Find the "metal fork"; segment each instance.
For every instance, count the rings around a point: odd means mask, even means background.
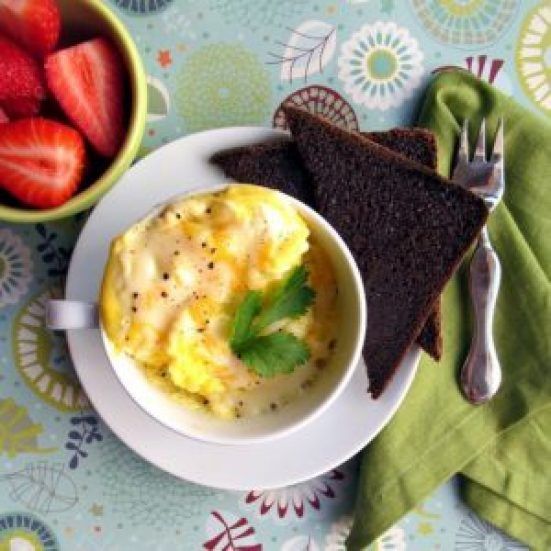
[[[464,395],[473,405],[488,402],[497,392],[501,383],[502,372],[495,348],[492,328],[495,308],[501,276],[501,266],[497,255],[490,242],[487,226],[483,226],[476,249],[471,260],[469,286],[474,309],[475,321],[474,333],[467,358],[462,368],[460,380]],[[453,181],[481,197],[492,212],[503,196],[505,184],[504,175],[504,140],[503,119],[499,121],[492,153],[490,159],[486,159],[486,126],[484,118],[480,128],[472,161],[469,160],[468,130],[468,120],[463,124],[455,169],[453,173]]]

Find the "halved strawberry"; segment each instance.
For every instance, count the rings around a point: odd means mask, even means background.
[[[124,69],[122,61],[115,47],[106,38],[97,38],[57,52],[47,57],[45,66],[47,85],[67,115],[88,139],[97,152],[108,157],[114,156],[118,150],[124,137],[123,115]]]
[[[0,105],[9,116],[13,118],[24,116],[31,116],[37,113],[40,107],[40,102],[45,98],[45,91],[42,81],[42,77],[40,68],[34,59],[13,42],[0,35]]]
[[[22,202],[28,205],[41,208],[58,207],[74,194],[82,178],[86,157],[84,140],[76,130],[63,124],[43,118],[29,118],[0,125],[0,186]]]
[[[61,24],[60,12],[55,0],[0,0],[0,29],[35,55],[43,57],[54,49],[59,39]]]
[[[0,108],[0,123],[5,123],[9,122],[9,119],[5,112],[3,111],[1,107]]]
[[[0,101],[0,107],[13,119],[25,118],[35,116],[40,112],[41,100],[35,98],[23,97],[18,98],[14,98],[4,101]]]

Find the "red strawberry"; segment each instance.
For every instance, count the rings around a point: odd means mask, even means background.
[[[76,130],[63,124],[43,118],[29,118],[0,125],[0,186],[22,202],[28,205],[41,208],[58,207],[74,194],[82,178],[86,157],[84,140]]]
[[[22,97],[18,98],[13,98],[4,102],[0,101],[0,105],[4,110],[12,119],[25,118],[37,115],[40,111],[41,101],[35,98]]]
[[[6,38],[0,36],[0,105],[10,117],[28,116],[36,114],[39,109],[41,100],[46,96],[42,81],[40,68],[34,60],[18,46]]]
[[[22,45],[28,50],[39,57],[43,57],[54,49],[59,39],[61,24],[60,12],[55,0],[0,0],[0,29]]]
[[[84,134],[99,153],[108,157],[114,156],[118,150],[124,137],[123,114],[123,82],[124,68],[120,57],[116,49],[107,39],[97,38],[57,52],[48,56],[45,64],[47,85],[63,109],[65,113]]]
[[[3,111],[1,107],[0,108],[0,123],[5,123],[9,122],[9,119],[4,111]]]

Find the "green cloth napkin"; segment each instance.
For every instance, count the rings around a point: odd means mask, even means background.
[[[496,343],[503,370],[502,389],[489,404],[471,407],[464,399],[457,384],[459,370],[466,356],[471,332],[471,313],[465,264],[446,287],[443,297],[443,323],[444,353],[439,365],[424,354],[413,384],[401,407],[391,422],[363,453],[354,525],[348,540],[348,550],[362,549],[458,471],[464,477],[462,492],[465,502],[482,516],[535,550],[551,550],[551,129],[549,121],[532,114],[489,85],[462,71],[454,71],[436,76],[427,91],[418,124],[434,131],[438,138],[439,170],[448,175],[462,120],[469,118],[473,144],[482,116],[486,117],[489,131],[493,137],[499,115],[505,118],[506,194],[489,221],[491,240],[501,260],[503,273],[494,326]]]

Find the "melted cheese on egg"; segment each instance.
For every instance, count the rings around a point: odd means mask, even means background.
[[[193,196],[171,204],[158,214],[138,222],[112,243],[101,292],[101,318],[106,334],[118,350],[130,355],[143,366],[153,381],[196,406],[205,406],[219,416],[252,415],[288,401],[295,390],[313,377],[320,360],[328,355],[327,343],[331,340],[329,320],[333,318],[336,289],[332,268],[323,250],[312,240],[307,224],[290,204],[277,192],[251,185],[232,185],[220,192]],[[232,352],[229,346],[229,328],[236,309],[248,290],[264,290],[304,261],[308,264],[311,283],[317,293],[316,304],[304,317],[283,323],[286,329],[307,340],[312,352],[311,365],[301,367],[292,374],[263,380],[250,371]]]

